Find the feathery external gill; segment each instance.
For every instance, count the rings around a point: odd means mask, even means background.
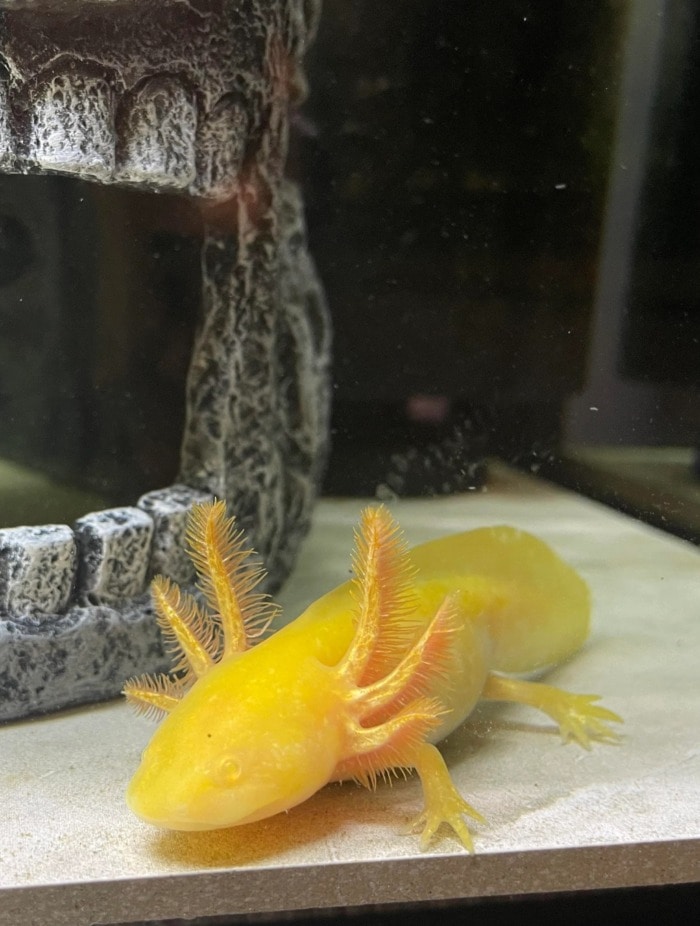
[[[122,692],[131,706],[135,709],[136,713],[151,719],[159,720],[177,705],[185,691],[185,687],[179,681],[164,674],[157,675],[143,675],[127,681]]]
[[[399,706],[406,704],[415,698],[422,696],[436,677],[443,677],[447,674],[452,642],[459,626],[460,615],[454,596],[447,596],[438,610],[419,638],[405,654],[396,667],[384,677],[357,690],[356,699],[366,719],[375,711],[388,708],[388,714],[396,713]]]
[[[356,533],[353,569],[355,574],[354,595],[358,608],[355,637],[344,661],[344,671],[359,684],[367,685],[384,676],[396,666],[412,638],[414,630],[410,617],[415,608],[415,599],[412,587],[415,571],[411,565],[406,547],[397,524],[383,505],[363,511],[360,531]]]
[[[210,610],[217,616],[222,628],[224,641],[224,655],[241,652],[248,648],[250,642],[263,634],[279,610],[267,595],[254,591],[265,576],[264,569],[252,559],[252,551],[246,547],[244,533],[235,529],[235,518],[226,518],[226,507],[224,501],[215,501],[195,506],[190,517],[187,534],[190,556],[199,575],[199,586],[204,595]]]
[[[235,518],[226,518],[226,507],[223,501],[213,501],[194,506],[190,514],[187,533],[189,553],[198,574],[199,584],[209,608],[201,607],[194,597],[163,576],[157,576],[152,582],[152,596],[158,622],[167,646],[175,655],[172,675],[143,676],[130,680],[123,689],[128,701],[140,712],[152,717],[170,712],[196,680],[201,677],[226,656],[245,651],[266,629],[279,610],[268,596],[254,591],[266,573],[250,558],[253,552],[246,548],[243,533],[235,530]]]
[[[177,658],[172,671],[178,673],[193,674],[196,678],[204,675],[217,659],[218,639],[215,626],[208,614],[201,609],[194,598],[164,576],[156,576],[152,584],[152,595],[158,623],[168,647],[176,654]]]

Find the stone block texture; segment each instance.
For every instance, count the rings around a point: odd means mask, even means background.
[[[75,539],[71,529],[62,525],[46,525],[35,527],[22,527],[0,530],[0,611],[13,616],[45,614],[64,611],[69,602],[74,581],[77,560]]]
[[[145,512],[135,507],[124,507],[92,513],[76,521],[74,528],[80,559],[76,592],[78,600],[87,604],[118,603],[134,597],[143,591],[150,558],[151,545],[154,529],[153,521]]]

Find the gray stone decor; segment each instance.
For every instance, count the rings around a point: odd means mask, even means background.
[[[147,592],[149,579],[159,571],[186,585],[194,577],[183,546],[186,515],[193,502],[215,495],[226,500],[268,568],[272,588],[287,576],[308,525],[327,450],[329,391],[329,325],[323,294],[307,250],[302,201],[297,187],[284,177],[289,114],[302,99],[305,85],[300,63],[317,25],[321,0],[0,0],[0,170],[7,173],[54,173],[199,198],[206,222],[202,253],[202,321],[191,358],[179,484],[149,493],[129,506],[85,515],[74,524],[0,529],[0,721],[116,695],[128,676],[165,667]]]
[[[162,572],[190,584],[195,576],[185,554],[184,534],[190,506],[211,496],[181,485],[145,494],[134,507],[106,510],[82,517],[70,528],[64,525],[0,529],[0,684],[0,722],[89,700],[96,700],[118,695],[126,678],[151,665],[156,671],[167,669],[146,588],[154,574]]]
[[[251,168],[251,146],[266,150],[267,166],[279,176],[286,153],[287,107],[297,102],[304,85],[300,67],[303,54],[313,35],[320,10],[320,0],[0,0],[0,166],[5,170],[56,172],[107,183],[122,183],[224,199],[237,190],[242,168]]]

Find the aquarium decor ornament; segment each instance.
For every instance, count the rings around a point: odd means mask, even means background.
[[[155,572],[187,585],[194,577],[182,551],[186,518],[193,504],[216,495],[228,502],[267,564],[273,587],[287,575],[308,523],[327,447],[329,339],[326,305],[308,252],[299,189],[284,177],[289,112],[303,97],[302,58],[316,28],[319,0],[0,0],[0,171],[7,173],[50,173],[233,204],[237,219],[235,231],[206,227],[202,248],[202,323],[191,357],[178,484],[146,494],[131,506],[89,514],[74,524],[0,529],[0,721],[116,695],[128,674],[162,669],[163,655],[146,590]]]

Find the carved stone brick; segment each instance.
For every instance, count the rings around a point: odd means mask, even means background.
[[[74,528],[80,559],[77,586],[77,600],[85,604],[118,603],[144,593],[146,586],[146,578],[154,526],[152,520],[145,511],[135,507],[122,507],[89,514],[77,520]]]
[[[0,530],[0,610],[9,615],[30,615],[60,613],[66,608],[70,599],[76,568],[76,546],[73,532],[66,525],[45,525],[36,527],[19,527]]]
[[[168,488],[147,493],[138,500],[138,507],[147,513],[153,521],[154,531],[148,574],[149,579],[158,574],[164,574],[183,586],[192,583],[195,577],[193,565],[187,554],[186,531],[189,512],[193,504],[206,501],[212,497],[209,493],[197,491],[185,485],[173,485]]]

